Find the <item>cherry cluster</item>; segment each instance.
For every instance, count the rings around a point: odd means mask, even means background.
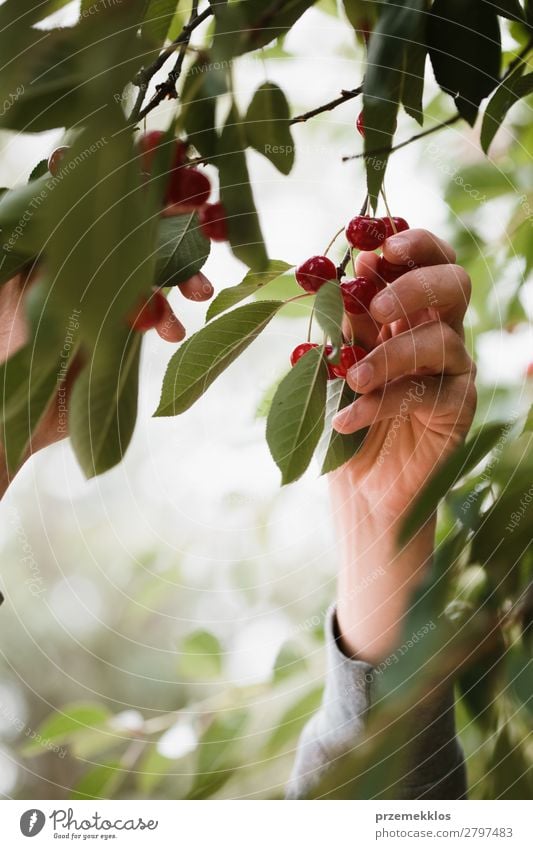
[[[187,155],[188,145],[183,140],[176,140],[172,153],[171,168],[163,202],[165,216],[176,215],[193,211],[197,212],[201,228],[206,238],[219,243],[228,240],[227,215],[221,202],[208,203],[211,192],[211,184],[208,177],[200,170],[188,164]],[[128,324],[136,331],[143,332],[157,327],[166,319],[171,318],[172,312],[165,296],[159,289],[155,288],[148,298],[143,298],[127,318]],[[163,143],[164,132],[154,130],[142,134],[137,141],[143,175],[148,178],[151,172],[157,147]],[[48,170],[53,176],[57,176],[61,168],[61,164],[70,146],[61,146],[54,150],[48,160]]]
[[[297,282],[306,292],[314,294],[328,281],[338,281],[346,313],[350,315],[361,315],[368,312],[372,300],[377,293],[409,270],[411,266],[392,264],[380,254],[377,269],[379,280],[373,280],[360,276],[343,281],[344,269],[336,267],[330,258],[324,255],[317,255],[310,258],[298,266],[295,274]],[[346,238],[351,248],[366,251],[373,251],[381,247],[384,241],[392,235],[409,229],[409,225],[405,219],[400,217],[384,217],[380,218],[357,214],[348,224],[345,231]],[[342,345],[339,365],[327,362],[329,378],[346,378],[347,371],[368,353],[359,345]],[[318,346],[307,341],[297,346],[292,353],[290,362],[293,366],[309,349]],[[323,348],[326,361],[333,351],[330,345]]]

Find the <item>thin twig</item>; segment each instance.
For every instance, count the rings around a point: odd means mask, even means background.
[[[358,154],[343,157],[342,160],[344,162],[356,159],[367,158],[383,154],[390,154],[420,139],[452,125],[461,119],[460,113],[456,113],[445,121],[434,126],[429,129],[414,135],[400,143],[391,147],[385,147],[366,152],[362,152]]]
[[[304,122],[320,114],[334,109],[338,106],[358,96],[362,93],[363,88],[360,85],[358,88],[351,90],[342,90],[339,97],[321,106],[293,118],[289,122],[291,125]]]
[[[168,96],[176,97],[176,83],[180,75],[192,32],[213,14],[213,10],[210,5],[201,13],[197,14],[198,0],[194,0],[189,21],[183,28],[177,38],[166,48],[161,52],[153,63],[145,69],[141,69],[134,80],[139,89],[135,104],[128,120],[135,123],[141,120],[163,100]],[[150,81],[178,47],[179,49],[178,57],[174,67],[169,74],[166,81],[157,86],[157,91],[143,110],[142,104]]]

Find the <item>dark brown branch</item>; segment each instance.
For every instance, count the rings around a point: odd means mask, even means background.
[[[322,113],[333,110],[338,106],[358,96],[362,93],[362,85],[357,88],[352,90],[342,90],[339,97],[321,106],[293,118],[289,122],[291,125],[304,122]]]
[[[342,161],[344,162],[356,159],[365,158],[369,158],[375,156],[389,154],[407,146],[416,141],[452,125],[461,119],[460,113],[456,113],[445,121],[432,127],[429,129],[414,135],[402,142],[391,147],[383,147],[370,151],[348,156],[343,156]]]
[[[167,97],[176,98],[176,83],[180,76],[185,56],[193,31],[214,13],[212,7],[208,6],[202,13],[197,14],[198,0],[194,0],[189,20],[175,40],[159,54],[156,60],[149,66],[138,73],[133,82],[140,88],[129,120],[135,123],[141,120],[161,102]],[[142,104],[150,81],[161,68],[167,60],[179,47],[177,60],[166,81],[156,86],[156,92],[148,104],[142,109]]]

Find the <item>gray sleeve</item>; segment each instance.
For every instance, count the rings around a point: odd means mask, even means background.
[[[375,676],[374,668],[367,663],[349,658],[341,650],[337,641],[335,610],[330,610],[326,623],[327,672],[323,700],[319,710],[306,725],[302,733],[286,795],[288,799],[300,799],[312,796],[314,789],[337,758],[347,754],[356,746],[364,731],[372,700]],[[466,778],[463,754],[456,737],[453,688],[449,687],[439,693],[439,697],[430,704],[418,705],[413,710],[412,739],[408,745],[398,798],[409,800],[420,799],[460,799],[466,797]]]

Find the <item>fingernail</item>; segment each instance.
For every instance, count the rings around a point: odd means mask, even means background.
[[[363,387],[369,384],[372,378],[373,372],[372,366],[368,363],[362,363],[350,369],[349,374],[352,382],[358,386]]]
[[[389,292],[385,291],[374,297],[372,304],[372,309],[378,311],[382,316],[387,317],[391,315],[395,312],[395,301],[393,296]]]
[[[332,425],[333,429],[342,431],[350,419],[355,415],[351,409],[347,408],[347,409],[341,411],[334,416],[332,421]]]

